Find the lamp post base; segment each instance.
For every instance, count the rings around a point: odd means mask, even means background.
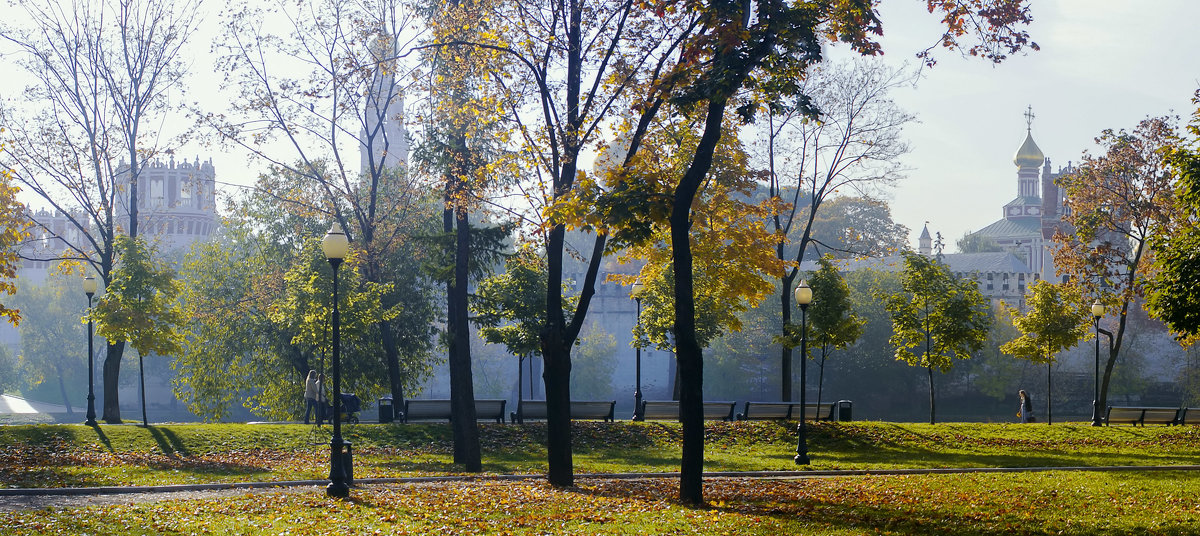
[[[1093,404],[1092,426],[1097,427],[1102,426],[1102,420],[1100,415],[1098,403],[1094,399]]]
[[[794,459],[795,465],[810,465],[810,460],[807,453],[806,431],[802,422],[798,427],[797,431],[798,433],[797,450]]]
[[[330,482],[326,488],[327,496],[337,498],[347,498],[349,495],[349,486],[347,482],[344,461],[343,446],[341,441],[335,440],[331,442],[331,459]]]
[[[95,420],[94,399],[95,398],[93,394],[89,394],[87,398],[88,403],[88,407],[86,415],[86,419],[84,424],[88,426],[97,426],[97,421]]]

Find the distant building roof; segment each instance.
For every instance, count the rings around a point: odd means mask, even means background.
[[[974,233],[980,236],[993,238],[1002,237],[1017,237],[1027,235],[1035,235],[1041,238],[1041,223],[1039,218],[1032,217],[1030,218],[1002,219],[995,222]]]
[[[987,253],[966,253],[946,254],[942,255],[942,262],[953,272],[968,273],[972,272],[987,273],[1026,273],[1033,272],[1023,260],[1009,252],[989,252]],[[880,258],[866,258],[838,261],[844,271],[854,271],[862,269],[870,269],[889,272],[898,272],[904,269],[904,260],[902,256],[897,255]],[[800,265],[800,270],[812,272],[820,268],[815,261],[806,261]]]
[[[1018,257],[1009,252],[989,252],[987,253],[969,253],[947,254],[943,256],[943,262],[954,272],[978,272],[982,273],[993,272],[1009,272],[1013,273],[1032,272],[1028,265]]]

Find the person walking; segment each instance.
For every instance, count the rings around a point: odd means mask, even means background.
[[[321,412],[318,405],[320,390],[320,380],[316,370],[310,370],[306,378],[305,383],[304,395],[306,406],[304,420],[304,424],[309,424],[310,418],[310,414],[315,413],[316,421],[319,426],[322,423]]]
[[[1019,390],[1019,406],[1017,414],[1021,423],[1028,423],[1035,422],[1033,415],[1033,408],[1031,398],[1025,390]]]

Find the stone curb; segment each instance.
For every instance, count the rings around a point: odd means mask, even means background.
[[[962,468],[836,470],[705,472],[704,478],[765,478],[786,479],[824,477],[886,475],[905,475],[1071,471],[1109,472],[1114,471],[1199,471],[1200,465],[1168,465],[1164,466],[1109,466]],[[51,488],[0,488],[0,496],[69,496],[156,493],[317,486],[326,485],[329,480],[294,480],[290,481],[164,485],[148,486],[118,486]],[[514,475],[459,475],[441,476],[355,479],[355,485],[484,481],[520,481],[546,478],[541,474],[518,474]],[[574,475],[579,479],[616,479],[679,478],[679,472],[662,473],[588,473]]]

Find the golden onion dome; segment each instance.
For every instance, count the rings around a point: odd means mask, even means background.
[[[1045,157],[1032,138],[1032,134],[1027,132],[1027,136],[1023,143],[1015,155],[1013,161],[1019,168],[1039,167],[1044,163]]]

